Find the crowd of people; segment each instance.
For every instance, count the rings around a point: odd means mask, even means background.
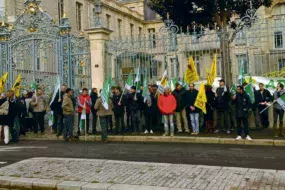
[[[157,85],[149,85],[147,94],[143,96],[143,87],[137,90],[136,86],[132,86],[130,90],[125,93],[119,86],[112,87],[109,100],[106,102],[108,109],[103,106],[103,100],[100,96],[96,88],[92,89],[90,95],[88,89],[84,88],[78,97],[74,97],[73,90],[63,85],[51,102],[45,97],[41,88],[38,88],[35,93],[24,91],[22,97],[15,97],[14,92],[10,90],[0,96],[0,133],[4,129],[4,143],[15,142],[19,142],[19,135],[25,135],[27,131],[44,134],[45,132],[45,116],[48,110],[51,110],[54,118],[52,128],[53,133],[59,136],[63,135],[65,141],[71,141],[81,135],[90,134],[96,135],[97,122],[99,118],[101,130],[102,141],[107,143],[107,136],[109,132],[116,135],[124,135],[128,129],[135,135],[140,133],[147,134],[154,134],[159,128],[163,128],[164,132],[163,136],[173,136],[177,133],[185,133],[193,135],[198,135],[202,126],[204,125],[207,133],[215,133],[224,132],[230,135],[236,128],[238,133],[237,140],[242,139],[243,133],[246,140],[252,140],[249,134],[249,116],[253,113],[255,122],[257,128],[268,128],[270,124],[268,114],[268,110],[262,111],[268,106],[270,102],[273,102],[273,111],[274,121],[273,128],[275,137],[284,136],[283,125],[284,109],[275,101],[285,93],[284,85],[279,83],[276,91],[272,96],[269,91],[264,88],[264,84],[259,83],[259,90],[254,91],[255,101],[252,105],[250,98],[244,90],[244,85],[237,86],[236,92],[232,92],[225,84],[225,82],[222,78],[219,82],[219,87],[214,91],[210,85],[206,85],[206,95],[207,99],[206,108],[206,114],[203,114],[201,110],[194,105],[198,95],[194,82],[186,89],[179,83],[175,84],[175,89],[171,92],[169,87],[164,87],[164,93],[160,94]],[[77,131],[74,132],[75,120],[76,112],[78,116]],[[84,121],[85,131],[81,128],[82,115],[84,115]],[[10,133],[13,138],[9,141]],[[279,117],[279,127],[277,122]],[[214,116],[216,112],[217,117]]]

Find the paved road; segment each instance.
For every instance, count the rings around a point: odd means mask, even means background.
[[[285,158],[285,147],[279,147],[246,146],[230,145],[219,145],[197,144],[189,144],[143,143],[110,143],[106,144],[90,142],[74,142],[68,143],[57,141],[23,141],[19,143],[7,146],[0,146],[0,167],[4,166],[26,159],[37,157],[79,158],[97,159],[118,160],[127,161],[150,162],[199,165],[222,166],[251,168],[268,169],[285,170],[285,166],[284,162]]]

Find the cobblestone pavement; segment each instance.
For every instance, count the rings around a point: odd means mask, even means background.
[[[215,190],[216,189],[227,189],[231,190],[240,189],[281,189],[285,190],[285,171],[252,169],[246,168],[238,168],[196,165],[168,164],[160,163],[138,162],[114,161],[108,160],[76,159],[54,158],[34,158],[26,160],[1,168],[0,169],[0,176],[5,176],[33,178],[49,179],[71,181],[79,181],[93,183],[100,183],[123,184],[147,186],[154,186],[171,188],[192,189],[198,190],[203,189]]]

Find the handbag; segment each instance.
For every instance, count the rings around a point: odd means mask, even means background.
[[[8,115],[9,111],[9,103],[10,102],[6,101],[0,106],[0,115]]]

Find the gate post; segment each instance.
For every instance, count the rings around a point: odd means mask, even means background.
[[[92,87],[95,88],[102,89],[104,80],[107,78],[108,69],[107,65],[106,52],[106,42],[110,39],[110,35],[112,31],[108,29],[100,27],[101,28],[92,28],[87,30],[89,37],[90,42],[91,62],[91,69],[92,83]]]

